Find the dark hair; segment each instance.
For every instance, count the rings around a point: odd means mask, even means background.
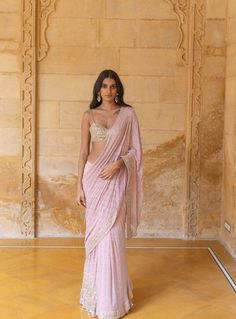
[[[100,90],[101,87],[104,79],[106,78],[110,78],[115,80],[116,85],[118,94],[118,101],[116,104],[121,106],[128,107],[133,107],[130,105],[125,103],[123,99],[124,91],[124,89],[120,79],[118,75],[115,71],[109,69],[107,70],[103,70],[99,75],[94,85],[93,90],[93,98],[89,106],[91,109],[94,108],[98,107],[102,102],[102,96],[100,102],[97,101],[97,95]]]

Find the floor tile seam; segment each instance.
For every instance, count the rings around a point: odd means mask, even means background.
[[[208,250],[212,257],[215,262],[219,268],[223,273],[229,283],[233,289],[236,294],[236,283],[232,277],[229,273],[224,265],[220,260],[213,249],[210,247],[208,247]]]

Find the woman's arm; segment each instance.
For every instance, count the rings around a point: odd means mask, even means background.
[[[81,143],[79,156],[78,165],[78,173],[77,188],[77,192],[79,192],[83,189],[82,184],[82,180],[84,169],[85,163],[86,163],[89,152],[90,146],[90,141],[89,122],[89,115],[88,111],[85,111],[82,118],[81,127]]]

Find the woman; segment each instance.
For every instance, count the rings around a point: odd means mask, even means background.
[[[90,109],[84,112],[81,127],[81,147],[79,159],[78,188],[76,202],[86,208],[85,218],[86,222],[85,245],[86,255],[82,286],[80,294],[80,304],[93,316],[97,316],[101,319],[115,319],[124,316],[133,305],[132,301],[133,295],[133,285],[128,275],[125,252],[125,223],[128,238],[136,235],[140,219],[143,191],[142,187],[143,179],[143,165],[140,132],[136,114],[132,107],[123,101],[124,90],[117,73],[111,70],[104,70],[99,75],[94,85],[93,92],[93,99],[90,105]],[[93,147],[89,153],[90,140]]]

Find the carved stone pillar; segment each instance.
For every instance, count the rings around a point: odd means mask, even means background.
[[[199,133],[200,113],[202,102],[201,82],[202,72],[203,37],[204,33],[205,11],[205,0],[166,0],[170,5],[178,20],[179,40],[177,47],[178,63],[187,66],[188,85],[187,90],[188,92],[186,104],[186,138],[185,169],[185,198],[183,215],[184,219],[185,238],[196,238],[198,233],[199,196],[200,190],[200,160]]]
[[[37,65],[36,60],[40,61],[46,56],[48,49],[46,38],[47,19],[49,15],[55,8],[55,0],[43,0],[39,1],[35,0],[22,0],[22,74],[21,93],[22,115],[22,179],[21,192],[22,196],[20,220],[21,230],[22,237],[35,237],[35,201],[36,163],[36,121],[37,87]]]
[[[23,15],[22,32],[23,39],[22,40],[22,77],[21,92],[22,114],[22,185],[21,192],[22,196],[20,222],[21,224],[21,233],[23,237],[34,237],[35,233],[35,167],[35,111],[36,89],[36,2],[33,0],[23,0],[23,6],[22,10]]]
[[[200,137],[199,130],[201,110],[202,100],[202,87],[201,83],[202,75],[203,53],[204,46],[203,46],[205,27],[205,0],[192,0],[190,3],[190,7],[188,13],[188,50],[189,54],[188,69],[188,94],[187,103],[186,126],[186,144],[185,189],[185,204],[184,209],[185,231],[185,238],[197,238],[198,232],[198,223],[200,191]]]

